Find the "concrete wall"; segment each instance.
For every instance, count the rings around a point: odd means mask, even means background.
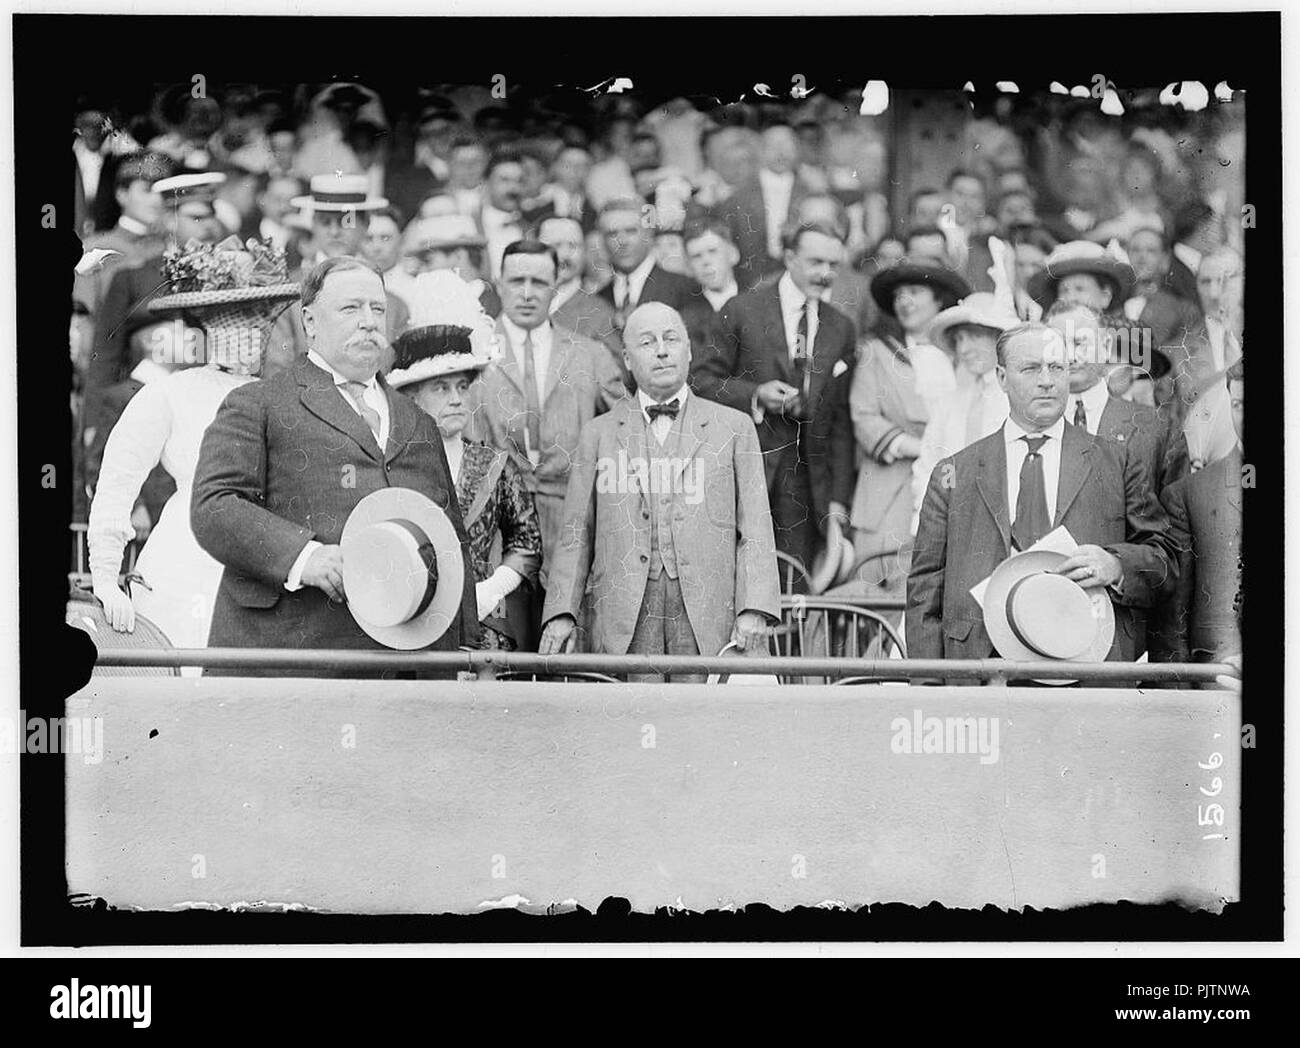
[[[198,679],[98,679],[68,701],[68,717],[102,717],[104,751],[97,764],[78,754],[67,757],[68,887],[123,907],[168,908],[189,904],[290,903],[346,912],[471,912],[487,901],[518,896],[537,907],[572,899],[593,910],[606,896],[625,896],[640,910],[673,903],[697,910],[761,900],[778,907],[826,901],[1053,908],[1084,902],[1180,900],[1212,908],[1238,897],[1240,701],[1227,692],[958,688],[665,686]],[[930,717],[973,718],[967,752],[925,752]],[[1214,816],[1207,804],[1222,804],[1223,826],[1197,824]]]

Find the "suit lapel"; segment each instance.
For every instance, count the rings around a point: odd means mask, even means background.
[[[1063,432],[1056,512],[1053,519],[1053,528],[1061,525],[1067,512],[1082,488],[1092,467],[1092,453],[1096,446],[1092,437],[1075,427],[1067,425]]]
[[[1003,428],[999,428],[996,432],[979,443],[980,457],[977,467],[976,480],[977,487],[987,507],[997,524],[1003,543],[1003,556],[1010,550],[1011,538],[1011,524],[1007,498],[1005,437]]]
[[[380,458],[380,450],[372,431],[356,410],[349,406],[343,399],[344,395],[335,385],[332,377],[306,359],[297,364],[297,377],[300,387],[300,401],[306,409],[327,424],[352,438],[365,453],[377,462]],[[392,401],[390,397],[390,431],[392,415]]]
[[[681,419],[681,429],[679,441],[679,460],[675,467],[675,479],[681,476],[686,467],[706,441],[708,434],[708,418],[705,412],[698,404],[698,396],[687,396]]]
[[[644,509],[649,510],[648,478],[648,464],[646,454],[646,433],[639,400],[634,397],[621,403],[615,410],[620,412],[618,438],[620,446],[625,458],[629,480],[633,476],[637,477],[636,487],[640,494]]]
[[[389,407],[389,429],[384,459],[385,463],[391,463],[398,453],[410,443],[414,436],[418,410],[408,398],[397,395],[380,376],[378,380],[379,387],[386,397]]]
[[[548,367],[545,389],[541,398],[541,406],[545,406],[549,398],[559,383],[561,374],[569,374],[570,360],[576,350],[570,338],[566,337],[552,325],[552,334],[551,355]]]
[[[785,331],[784,320],[778,289],[774,284],[765,296],[764,319],[764,327],[770,334],[770,341],[774,349],[773,354],[774,362],[784,381],[792,385],[796,384]]]
[[[497,335],[501,343],[502,353],[496,362],[496,366],[500,373],[510,381],[520,393],[524,393],[523,379],[513,346],[503,324],[497,323]]]

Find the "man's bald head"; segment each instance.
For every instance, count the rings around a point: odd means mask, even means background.
[[[637,307],[627,318],[623,334],[625,362],[636,381],[637,387],[656,400],[664,400],[678,392],[687,380],[691,355],[689,336],[685,324],[677,310],[663,303],[651,302]]]

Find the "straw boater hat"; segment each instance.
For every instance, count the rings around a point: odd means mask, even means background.
[[[444,510],[425,495],[409,488],[382,488],[364,497],[350,513],[340,539],[347,606],[355,621],[371,637],[392,650],[412,650],[429,646],[447,631],[460,609],[466,568],[456,528]]]
[[[962,325],[976,325],[989,328],[999,333],[1019,325],[1022,321],[991,292],[975,292],[965,297],[960,303],[939,313],[932,322],[929,331],[929,339],[937,346],[950,354],[955,353],[955,345],[952,338],[956,328]]]
[[[924,258],[905,258],[879,272],[871,281],[870,290],[872,297],[883,312],[894,316],[894,292],[899,286],[911,284],[929,286],[937,294],[946,294],[957,302],[970,294],[970,287],[960,274],[939,262]]]
[[[1112,289],[1111,309],[1118,311],[1132,293],[1136,279],[1133,268],[1116,241],[1105,247],[1089,241],[1078,240],[1059,245],[1046,259],[1045,267],[1031,278],[1027,287],[1030,296],[1046,310],[1056,300],[1059,281],[1069,275],[1084,273],[1092,275]]]
[[[435,216],[417,220],[410,235],[413,250],[444,250],[459,247],[483,247],[487,242],[470,216],[454,214]]]
[[[809,580],[809,588],[812,594],[817,595],[848,580],[855,565],[854,545],[844,533],[837,521],[833,520],[828,521],[825,545],[814,557]]]
[[[449,269],[418,274],[414,281],[412,292],[408,297],[411,315],[408,325],[395,341],[396,366],[385,378],[393,389],[413,385],[438,376],[464,372],[477,373],[493,362],[499,355],[494,323],[484,309],[473,287]]]
[[[1109,597],[1103,587],[1085,588],[1055,571],[1068,559],[1060,552],[1033,549],[1012,555],[994,570],[985,591],[983,603],[984,625],[1001,658],[1016,661],[1056,660],[1082,662],[1104,662],[1114,639],[1116,617]]]
[[[291,205],[296,208],[313,212],[349,212],[377,210],[388,206],[387,198],[370,196],[369,179],[365,174],[351,175],[323,174],[314,176],[309,181],[310,194],[292,198]]]
[[[249,370],[268,340],[270,329],[280,311],[299,296],[299,284],[288,281],[285,254],[269,244],[251,238],[243,244],[232,235],[214,246],[191,240],[183,247],[173,246],[163,254],[161,270],[170,292],[149,302],[149,311],[158,316],[187,314],[205,330],[205,360],[236,370]]]
[[[161,195],[164,207],[170,210],[182,203],[197,201],[211,204],[215,197],[217,188],[226,181],[226,175],[220,172],[195,172],[176,175],[153,182],[151,186],[152,191]]]

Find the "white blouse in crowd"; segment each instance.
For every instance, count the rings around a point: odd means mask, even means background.
[[[932,403],[929,420],[922,438],[921,453],[913,463],[913,503],[912,534],[916,533],[919,520],[920,507],[933,470],[939,462],[963,449],[975,440],[989,436],[1000,428],[1008,416],[1009,404],[993,370],[976,379],[962,367],[958,371],[973,380],[958,386]]]
[[[143,386],[127,405],[108,438],[88,523],[89,562],[96,589],[116,582],[126,545],[136,536],[130,518],[145,479],[159,463],[175,480],[177,489],[155,523],[134,568],[144,583],[130,587],[135,609],[160,628],[174,647],[204,647],[222,567],[198,546],[189,523],[192,484],[202,437],[229,391],[252,380],[251,376],[231,374],[213,367],[196,367],[170,374]]]

